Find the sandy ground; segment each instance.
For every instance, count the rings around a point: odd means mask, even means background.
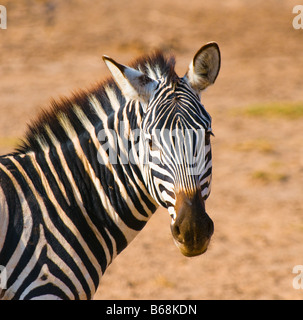
[[[302,138],[303,118],[261,117],[243,116],[238,110],[256,103],[281,102],[302,102],[303,48],[303,30],[296,30],[292,27],[294,0],[246,1],[193,0],[189,1],[141,0],[82,1],[78,0],[26,0],[15,1],[1,0],[1,4],[6,6],[8,14],[8,29],[0,31],[0,150],[2,154],[13,150],[17,137],[22,137],[26,128],[26,123],[36,115],[41,107],[47,106],[51,97],[56,98],[78,88],[88,87],[109,74],[101,59],[102,54],[107,54],[124,63],[155,48],[174,53],[177,59],[177,70],[182,76],[195,52],[206,42],[214,40],[219,43],[222,54],[222,68],[216,84],[202,95],[202,101],[213,118],[213,129],[216,136],[213,140],[213,192],[207,202],[207,210],[215,224],[215,233],[207,254],[193,258],[183,257],[174,245],[170,232],[168,212],[159,210],[139,235],[108,269],[95,298],[100,299],[303,299],[303,289],[294,290],[292,267],[303,264],[303,143]]]

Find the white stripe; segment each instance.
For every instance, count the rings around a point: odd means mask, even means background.
[[[103,108],[100,102],[92,93],[89,97],[89,101],[92,107],[98,116],[101,120],[102,121],[107,119],[108,117]]]
[[[49,294],[45,295],[44,295],[37,297],[30,299],[32,300],[63,300],[61,299],[56,296]]]
[[[159,78],[160,78],[159,73],[161,72],[158,72],[158,76],[156,73],[150,65],[149,63],[146,63],[147,71],[148,71],[148,75],[151,79],[156,80]]]
[[[109,99],[110,103],[113,108],[114,111],[118,111],[119,110],[121,106],[119,102],[116,94],[114,90],[115,89],[113,89],[107,85],[103,87]]]

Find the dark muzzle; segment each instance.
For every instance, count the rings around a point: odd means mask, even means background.
[[[171,226],[171,230],[176,244],[185,256],[194,256],[202,254],[207,250],[211,237],[214,231],[214,226],[213,222],[205,211],[205,206],[200,191],[192,195],[189,196],[184,193],[177,194],[176,199],[175,212],[176,210],[176,219]]]

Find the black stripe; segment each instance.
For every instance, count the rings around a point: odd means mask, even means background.
[[[212,174],[212,167],[210,167],[203,175],[200,179],[200,181],[203,181],[204,179]]]
[[[30,291],[24,298],[24,300],[29,300],[37,297],[42,296],[46,294],[51,295],[53,295],[63,300],[69,300],[68,296],[59,288],[58,287],[51,283],[47,283],[47,284],[40,286]]]
[[[171,197],[174,199],[175,199],[175,193],[165,188],[166,187],[162,184],[159,184],[159,189],[161,193],[164,191]]]

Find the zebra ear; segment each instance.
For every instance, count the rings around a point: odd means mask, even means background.
[[[185,76],[193,89],[199,93],[210,85],[214,83],[218,75],[220,69],[221,61],[220,52],[218,44],[214,42],[209,42],[201,48],[195,55],[189,66],[189,68]]]
[[[122,65],[107,56],[103,56],[103,59],[112,74],[115,81],[125,96],[127,98],[131,100],[138,100],[146,104],[149,100],[155,89],[157,85],[157,82],[138,70]]]

